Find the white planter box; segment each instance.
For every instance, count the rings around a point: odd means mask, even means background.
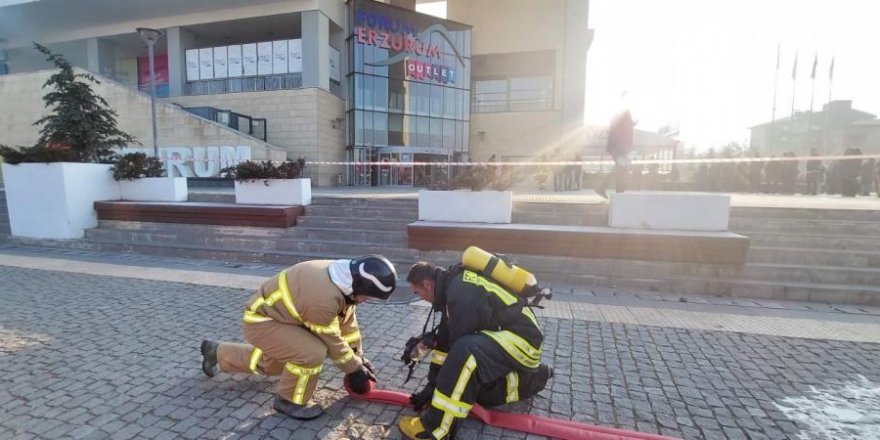
[[[626,193],[611,193],[608,222],[610,227],[637,229],[694,231],[727,231],[729,226],[730,206],[730,196],[722,194],[674,192],[624,192]]]
[[[175,202],[186,201],[188,197],[187,177],[157,177],[155,178],[144,178],[133,180],[121,180],[118,182],[121,189],[121,198],[124,200],[137,201],[162,201]]]
[[[120,199],[120,187],[112,176],[111,165],[80,163],[27,163],[16,165],[3,164],[3,172],[12,236],[54,239],[68,239],[83,238],[85,229],[97,227],[97,217],[94,207],[94,201],[116,200]]]
[[[299,205],[311,205],[311,183],[309,178],[302,179],[273,179],[235,182],[235,204],[241,204]]]
[[[512,223],[512,191],[473,191],[467,190],[445,191],[437,191],[421,190],[419,194],[419,201],[418,205],[420,221],[433,221],[479,223]]]

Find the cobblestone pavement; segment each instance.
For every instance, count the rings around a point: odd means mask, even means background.
[[[326,405],[328,416],[304,423],[275,414],[271,407],[273,380],[242,375],[207,378],[200,372],[198,346],[202,337],[240,341],[238,319],[249,290],[0,266],[0,438],[265,438],[398,439],[395,420],[408,411],[394,406],[351,401],[341,389],[342,374],[327,363],[316,399]],[[814,394],[815,389],[831,390],[859,383],[875,388],[880,380],[880,344],[814,339],[590,321],[590,316],[553,317],[548,313],[540,319],[546,331],[545,360],[556,368],[556,377],[534,400],[513,405],[508,410],[695,439],[736,438],[777,439],[816,434],[804,418],[788,417],[788,405]],[[420,305],[367,305],[359,310],[367,354],[380,369],[384,389],[418,390],[427,368],[404,388],[405,372],[396,360],[405,339],[420,328],[427,309]],[[458,438],[527,438],[519,433],[502,431],[468,420]],[[880,425],[880,420],[849,419]]]

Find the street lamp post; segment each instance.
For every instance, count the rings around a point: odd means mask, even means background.
[[[150,74],[150,93],[151,109],[152,135],[154,154],[155,157],[159,157],[157,138],[157,129],[155,103],[155,78],[154,55],[154,45],[163,35],[162,31],[154,29],[140,27],[136,29],[142,40],[148,47],[149,64]]]

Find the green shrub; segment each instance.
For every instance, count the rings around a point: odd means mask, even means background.
[[[38,146],[28,148],[24,147],[13,148],[11,147],[0,145],[0,156],[3,156],[4,160],[11,165],[15,165],[21,163],[38,163],[61,162],[79,162],[77,153],[70,148]]]
[[[159,177],[163,177],[164,172],[162,162],[156,157],[147,156],[145,153],[138,152],[126,154],[120,158],[112,167],[114,180],[134,180],[142,178]]]
[[[519,177],[520,173],[517,168],[509,167],[505,169],[489,166],[468,166],[458,169],[451,180],[445,174],[433,178],[427,185],[430,190],[445,190],[468,189],[475,191],[479,191],[487,189],[499,191],[504,191],[510,189]]]
[[[295,179],[300,178],[305,167],[306,159],[301,157],[294,161],[286,161],[282,162],[277,165],[271,161],[248,161],[242,162],[232,167],[221,170],[221,174],[239,181],[263,180],[274,179]]]

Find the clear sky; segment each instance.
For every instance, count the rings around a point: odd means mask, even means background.
[[[591,0],[589,22],[596,36],[588,53],[586,114],[587,123],[605,124],[622,91],[629,90],[642,129],[654,130],[668,123],[678,123],[685,143],[700,150],[734,141],[748,141],[748,127],[771,119],[778,42],[781,47],[781,61],[778,75],[777,118],[789,116],[792,105],[792,71],[795,52],[799,52],[794,106],[796,111],[810,109],[811,82],[810,78],[814,57],[818,54],[814,107],[817,111],[828,99],[830,58],[835,57],[833,99],[851,99],[855,108],[880,115],[880,0]]]
[[[880,0],[591,0],[589,22],[596,35],[588,54],[586,120],[590,124],[606,124],[610,115],[619,104],[620,93],[627,90],[641,129],[654,130],[668,124],[677,124],[687,147],[703,150],[733,141],[748,142],[748,127],[771,120],[778,43],[781,48],[776,109],[777,118],[789,116],[792,106],[792,73],[794,57],[798,53],[797,81],[794,102],[796,111],[809,110],[812,81],[810,77],[814,58],[818,55],[813,109],[819,110],[828,99],[830,61],[835,58],[832,98],[852,100],[855,108],[880,115]],[[445,17],[445,2],[418,5],[419,11]]]

